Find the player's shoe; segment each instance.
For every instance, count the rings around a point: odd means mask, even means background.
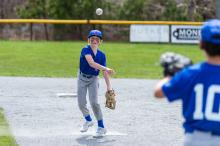
[[[94,136],[92,137],[96,138],[100,138],[105,136],[107,132],[108,131],[104,128],[100,127],[99,126]]]
[[[89,127],[93,126],[93,122],[91,121],[86,121],[83,125],[80,130],[80,132],[87,132],[89,128]]]

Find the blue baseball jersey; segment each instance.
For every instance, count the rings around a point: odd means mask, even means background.
[[[185,132],[191,133],[195,130],[215,132],[214,133],[220,134],[220,65],[213,65],[206,62],[201,63],[197,64],[183,70],[178,73],[168,82],[162,86],[163,92],[170,102],[181,98],[183,106],[182,113],[185,120],[182,126],[185,128]]]
[[[88,63],[85,57],[85,55],[86,55],[90,54],[95,62],[103,66],[106,66],[106,59],[105,54],[98,49],[96,55],[93,53],[92,48],[88,45],[82,49],[80,57],[80,71],[85,74],[98,76],[99,74],[99,70],[96,69],[91,67]]]

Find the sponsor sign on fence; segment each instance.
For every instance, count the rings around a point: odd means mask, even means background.
[[[130,42],[167,42],[168,44],[169,40],[169,26],[167,25],[131,25],[130,30]]]
[[[172,25],[171,28],[171,42],[174,43],[198,43],[200,38],[200,34],[201,26],[197,26],[181,25]]]

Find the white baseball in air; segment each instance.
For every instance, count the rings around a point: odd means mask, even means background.
[[[96,11],[97,16],[98,15],[102,15],[103,14],[103,10],[101,8],[97,8]]]

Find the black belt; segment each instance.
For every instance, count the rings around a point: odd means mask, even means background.
[[[211,132],[210,131],[211,135],[220,136],[220,133],[215,132]]]
[[[220,136],[220,133],[212,132],[211,131],[211,135],[213,135]]]
[[[219,132],[207,131],[200,130],[196,129],[196,131],[207,133],[209,133],[214,136],[220,136],[220,133]],[[192,133],[194,132],[189,132]]]
[[[93,77],[93,75],[89,75],[85,74],[80,71],[80,73],[83,77],[88,78],[88,79]]]

